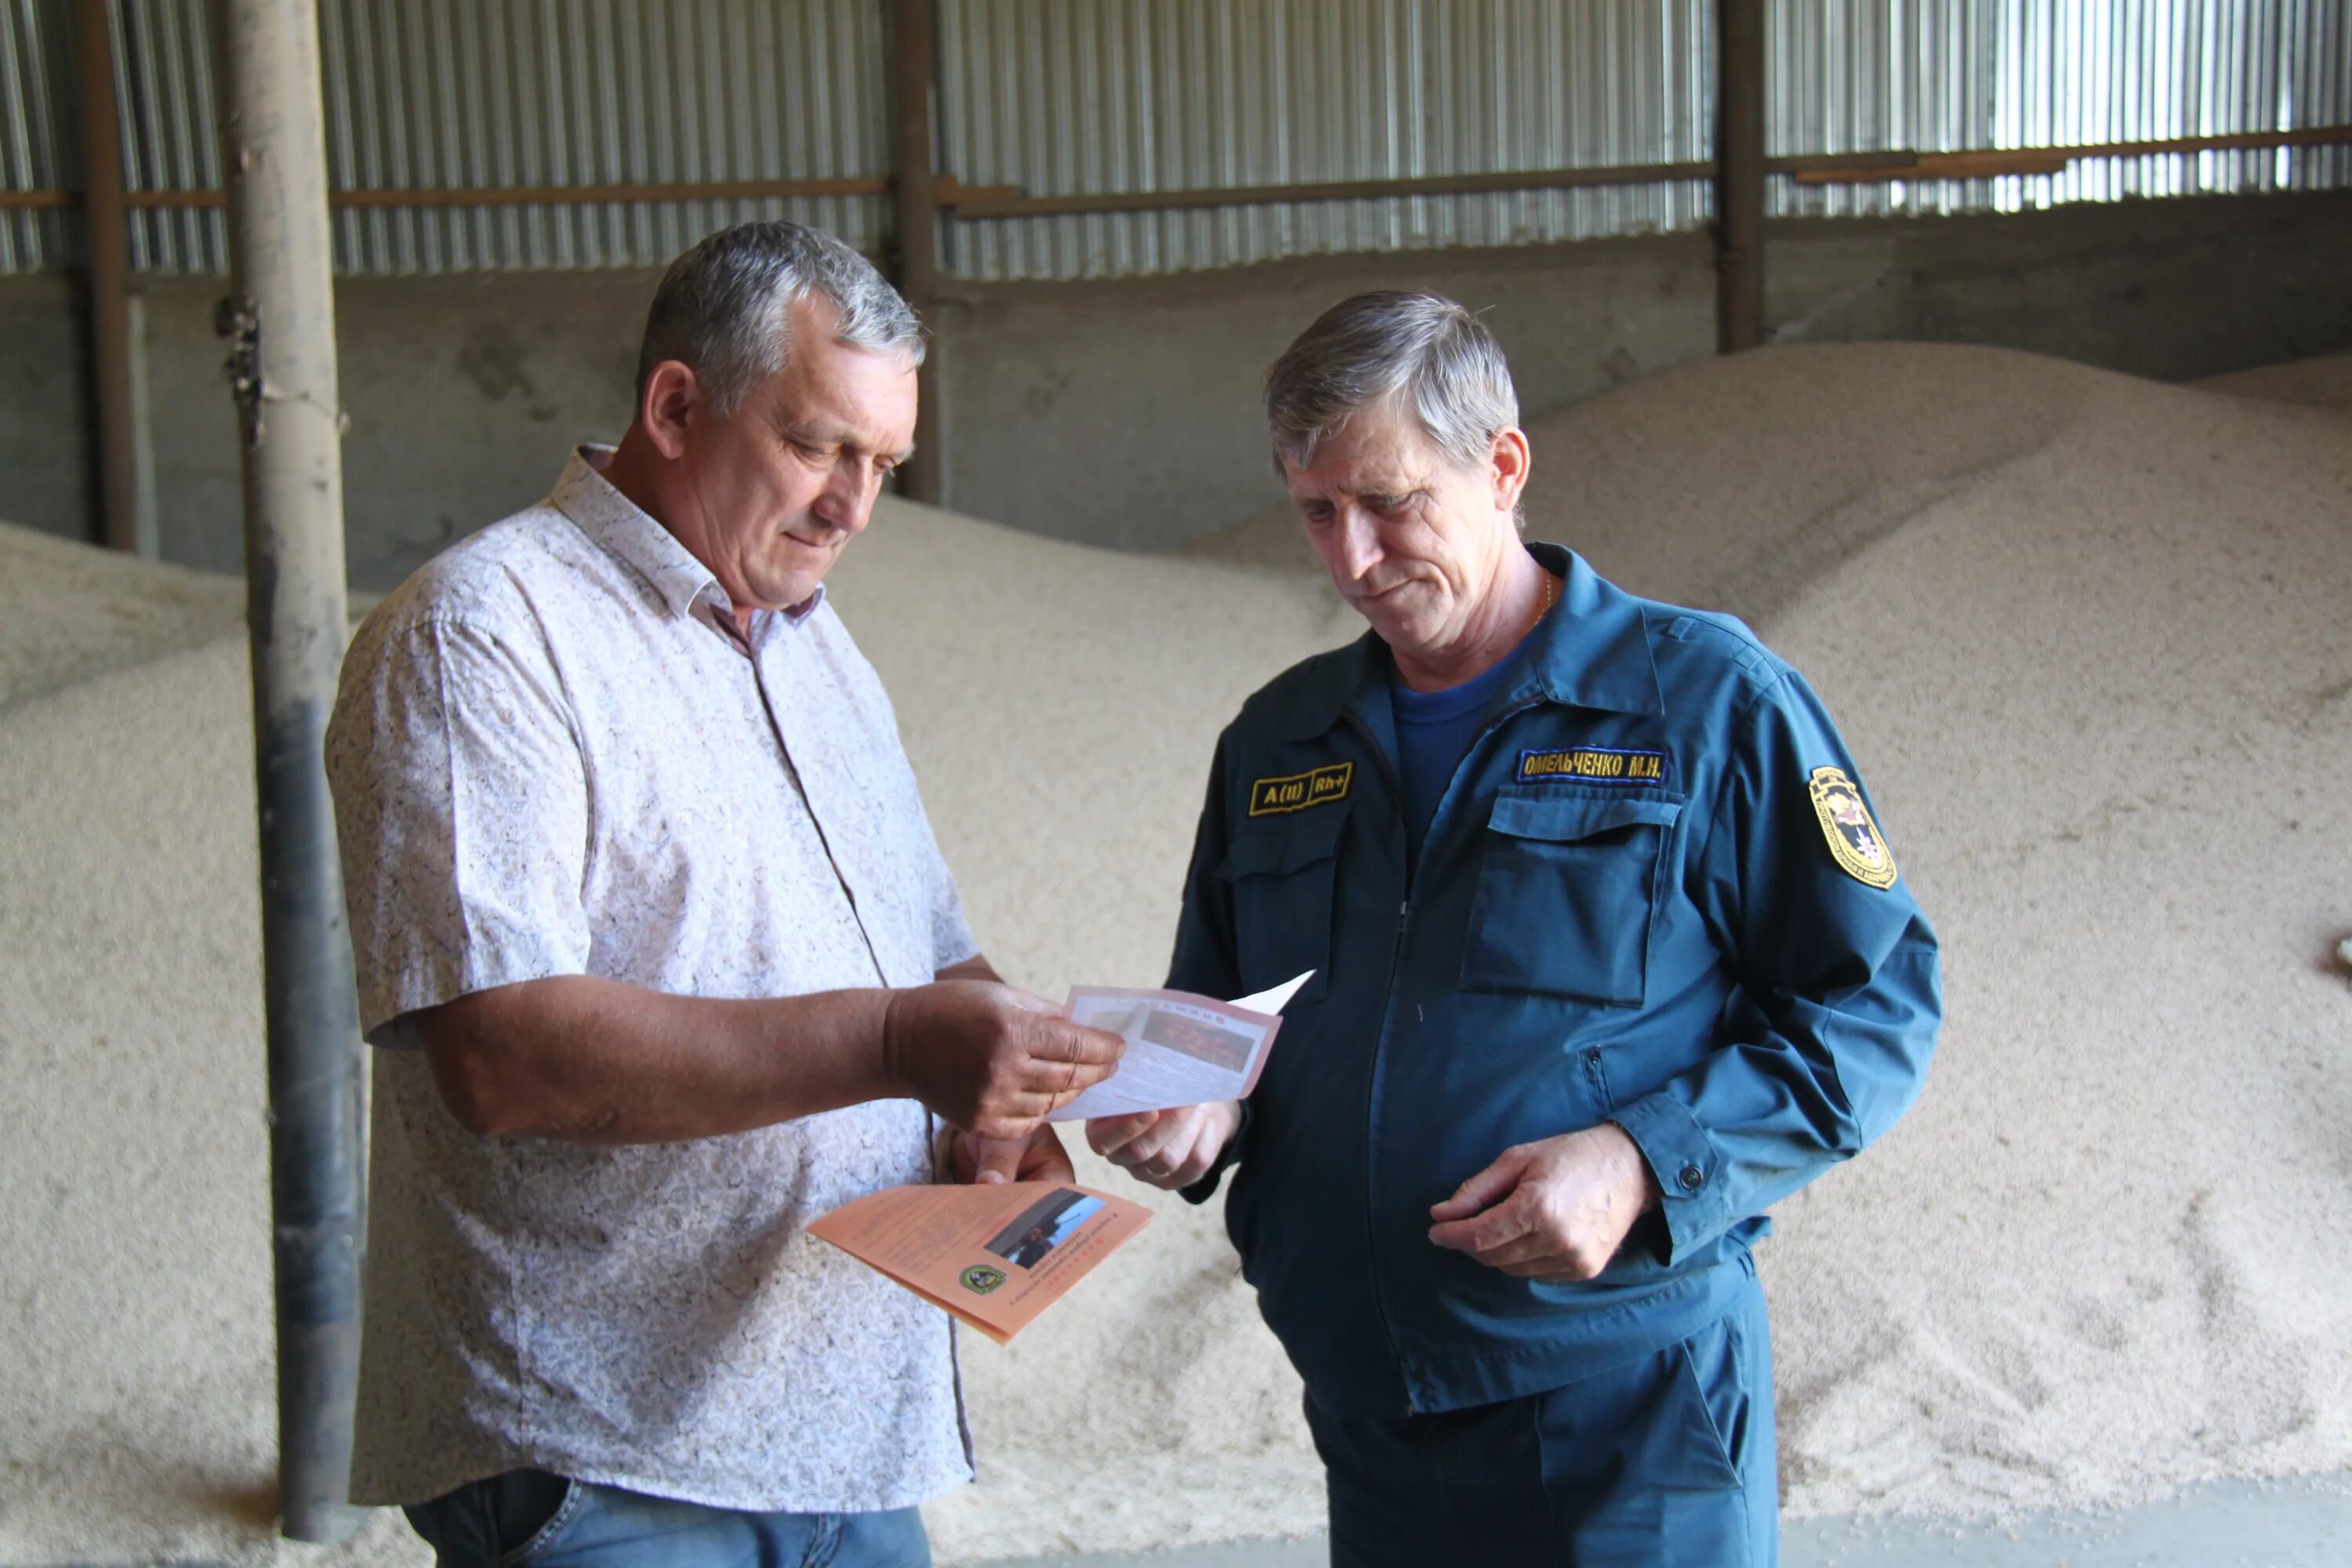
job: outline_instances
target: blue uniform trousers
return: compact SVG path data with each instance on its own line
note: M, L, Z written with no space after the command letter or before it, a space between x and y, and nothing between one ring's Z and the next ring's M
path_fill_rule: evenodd
M1776 1563L1778 1500L1769 1341L1764 1301L1749 1264L1749 1276L1731 1312L1690 1338L1618 1367L1537 1394L1451 1412L1381 1419L1341 1419L1307 1401L1307 1420L1328 1473L1333 1568L1425 1568L1455 1563L1506 1568L1770 1568Z

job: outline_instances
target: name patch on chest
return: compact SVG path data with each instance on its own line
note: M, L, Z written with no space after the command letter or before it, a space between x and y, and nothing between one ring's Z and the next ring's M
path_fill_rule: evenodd
M1353 762L1325 765L1298 774L1253 780L1247 815L1252 817L1295 812L1340 800L1348 795L1352 778Z
M1659 750L1577 747L1548 750L1532 749L1521 751L1514 777L1519 783L1562 779L1591 783L1634 785L1663 784L1667 773L1667 755Z

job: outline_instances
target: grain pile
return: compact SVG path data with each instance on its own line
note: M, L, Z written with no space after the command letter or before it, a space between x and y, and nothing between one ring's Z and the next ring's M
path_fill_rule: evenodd
M2211 377L2196 384L2204 388L2234 395L2305 406L2352 415L2352 353L2340 353Z
M1981 350L1819 348L1675 372L1551 421L1552 482L1531 509L1544 532L1591 539L1600 569L1650 592L1733 607L1817 681L1842 719L1949 956L1948 1037L1922 1106L1876 1153L1787 1205L1762 1259L1778 1321L1789 1502L1797 1512L2105 1503L2194 1479L2342 1467L2352 1456L2352 991L2332 954L2352 911L2352 421Z
M1814 679L1841 719L1947 951L1951 1024L1926 1100L1879 1151L1784 1205L1761 1256L1776 1316L1790 1511L1963 1511L2128 1500L2175 1482L2352 1465L2352 986L2331 955L2352 908L2352 420L2246 390L2175 389L1999 351L1879 346L1781 350L1667 372L1538 424L1530 532L1571 543L1635 591L1736 609ZM248 745L241 648L233 641L91 679L0 710L0 1068L16 1099L0 1182L12 1356L0 1359L0 1563L205 1553L229 1562L422 1563L394 1523L334 1553L283 1551L266 1541L270 1430L268 1261ZM1185 562L1111 557L919 509L892 507L844 561L835 601L884 676L983 942L1008 973L1037 988L1157 978L1213 734L1245 691L1286 661L1353 633L1315 579L1282 569L1288 523L1235 531ZM1319 1522L1319 1489L1284 1371L1210 1218L1163 1202L1163 1222L1014 1347L965 1352L984 1481L931 1510L941 1562L1299 1531ZM13 573L0 659L21 658Z
M245 588L242 580L130 558L4 522L0 525L0 605L7 619L0 634L0 709L34 695L236 633L244 625Z
M9 1353L0 1365L0 1563L194 1556L224 1562L420 1564L430 1556L387 1514L359 1542L329 1553L269 1542L274 1422L251 738L238 583L194 580L231 607L208 647L157 658L171 638L114 647L111 670L0 710L0 1079L12 1087L11 1137L0 1144L0 1256L7 1258ZM1215 732L1265 674L1350 634L1316 594L1211 565L1137 562L888 501L834 578L835 599L885 675L986 948L1005 973L1055 995L1076 980L1156 981L1165 967L1175 900ZM1159 1196L1165 1245L1128 1249L1061 1327L1004 1352L974 1340L965 1357L992 1486L939 1525L942 1559L1050 1543L1074 1495L1027 1440L1037 1430L1092 1431L1086 1452L1145 1450L1131 1468L1106 1467L1075 1494L1123 1540L1198 1500L1206 1534L1311 1525L1309 1470L1279 1363L1208 1217ZM1155 1377L1239 1357L1260 1375L1216 1381L1184 1402L1195 1429L1181 1453L1165 1453L1169 1412L1104 1412L1097 1376L1148 1403ZM105 592L122 596L150 570L83 550L79 563ZM1199 1472L1201 1454L1276 1453L1255 1478ZM1140 1524L1122 1524L1118 1491L1146 1490ZM39 551L79 551L10 530ZM62 620L41 610L35 645Z

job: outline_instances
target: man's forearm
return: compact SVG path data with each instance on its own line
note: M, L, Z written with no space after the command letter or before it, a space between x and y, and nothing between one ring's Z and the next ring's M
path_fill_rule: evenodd
M893 1084L885 1036L890 992L877 988L835 991L782 999L723 1000L672 995L590 976L561 976L481 992L423 1015L419 1025L442 1096L463 1124L479 1133L535 1135L600 1143L658 1142L731 1133L903 1092Z

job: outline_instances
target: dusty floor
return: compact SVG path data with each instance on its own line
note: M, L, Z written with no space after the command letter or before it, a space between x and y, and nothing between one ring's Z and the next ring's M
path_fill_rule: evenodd
M1783 1530L1781 1568L2338 1568L2352 1553L2352 1474L2269 1483L2212 1482L2157 1502L2125 1510L2045 1511L1990 1522L1830 1516L1790 1522ZM1244 1542L1151 1553L1066 1555L1004 1561L989 1568L1324 1568L1328 1560L1321 1540Z

